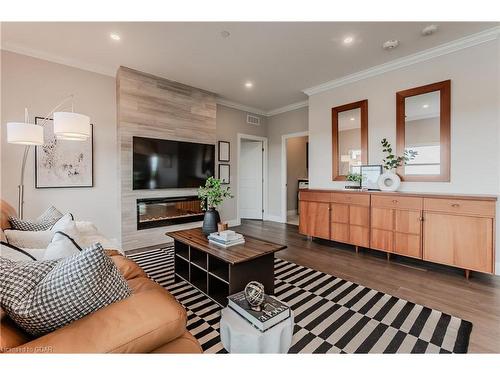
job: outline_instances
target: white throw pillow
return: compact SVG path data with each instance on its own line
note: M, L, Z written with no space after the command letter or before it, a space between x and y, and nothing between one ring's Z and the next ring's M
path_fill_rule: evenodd
M5 235L8 243L22 249L45 249L50 244L55 232L62 231L78 241L79 233L75 222L71 213L67 213L60 218L52 227L50 230L40 231L30 231L12 230L10 229L4 230Z
M23 249L45 249L50 242L53 236L53 232L49 230L43 231L23 231L19 230L5 229L4 233L9 244Z
M0 256L8 259L14 261L34 261L38 260L35 257L24 250L14 246L6 243L2 241L0 244Z
M72 214L71 213L67 213L61 217L50 229L53 233L57 232L58 231L65 231L67 226L74 222L74 219Z
M78 244L75 239L63 232L59 231L55 233L53 238L51 242L48 246L43 256L43 260L51 260L65 258L79 253L82 249Z

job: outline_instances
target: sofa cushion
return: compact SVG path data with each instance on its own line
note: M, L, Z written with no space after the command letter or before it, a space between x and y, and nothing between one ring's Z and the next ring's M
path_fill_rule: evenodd
M26 231L42 231L50 229L63 215L60 211L58 211L55 207L51 206L43 213L36 219L32 221L28 220L23 220L13 216L9 216L9 221L11 225L12 229Z
M187 330L183 335L152 351L152 353L163 354L187 354L202 353L203 351L199 343L193 335Z
M186 313L183 307L162 287L150 280L145 279L152 286L141 292L132 294L130 297L112 304L67 325L58 330L45 335L16 348L19 352L32 352L41 347L50 347L53 353L144 353L149 352L183 335L186 331Z
M33 256L24 250L13 245L0 241L0 256L9 259L13 261L36 261L37 259Z
M0 353L7 352L16 347L24 344L28 342L33 339L33 338L17 326L7 315L0 317Z
M125 280L113 262L105 253L100 244L96 244L75 255L61 260L54 260L16 263L4 258L0 258L0 305L11 318L28 333L35 336L45 334L66 325L108 305L125 298L131 295L131 291Z
M147 278L147 276L143 270L133 261L121 255L113 255L111 258L122 274L126 280L129 280L137 278Z

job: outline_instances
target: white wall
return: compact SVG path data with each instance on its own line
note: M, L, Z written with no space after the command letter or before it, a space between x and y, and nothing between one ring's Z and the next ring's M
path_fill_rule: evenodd
M383 156L380 140L385 137L394 145L396 137L395 92L451 78L451 182L403 182L401 187L402 191L435 192L477 194L498 194L500 174L499 165L499 141L500 81L499 75L500 63L499 53L500 43L498 39L420 63L310 96L309 100L310 188L342 188L345 183L331 181L331 108L340 105L368 98L369 147L368 162L372 164L380 164ZM500 248L497 241L497 262L500 260ZM497 272L500 273L500 265L497 263Z
M120 239L119 198L117 180L116 106L115 101L115 79L110 77L51 62L9 52L1 51L2 62L1 71L1 126L2 130L1 155L2 176L1 197L17 208L17 186L19 182L21 161L24 147L6 143L6 121L24 121L24 107L28 107L32 121L35 116L44 116L59 102L69 94L75 94L75 111L88 115L94 125L94 188L34 189L34 153L32 149L28 159L25 177L25 218L35 217L50 205L54 205L63 212L71 212L79 220L92 220L105 236Z
M266 137L268 128L266 118L261 116L261 125L257 126L246 123L247 112L245 112L217 104L216 127L216 133L217 141L225 141L230 142L230 162L220 162L223 164L230 164L230 182L229 186L234 198L225 200L220 209L221 220L235 224L237 217L236 195L238 191L237 150L237 141L238 133ZM218 172L218 150L216 150L216 175Z
M308 108L304 107L299 109L276 115L268 118L267 123L267 134L269 142L269 152L268 156L269 160L268 169L269 178L268 195L268 209L267 218L277 221L281 220L282 199L281 198L282 191L281 182L282 136L287 134L308 131Z

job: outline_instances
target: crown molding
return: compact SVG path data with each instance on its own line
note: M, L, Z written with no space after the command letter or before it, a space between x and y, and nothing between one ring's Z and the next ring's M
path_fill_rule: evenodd
M242 111L267 117L271 117L272 116L308 106L308 101L303 101L291 104L283 107L277 108L273 110L267 111L235 102L220 98L217 98L216 102L221 105Z
M478 33L467 36L435 47L401 58L377 66L330 81L303 90L304 93L309 96L319 93L382 74L441 56L490 41L498 38L500 34L500 25Z
M74 59L63 57L53 54L30 48L25 47L15 43L7 42L3 42L0 49L7 51L24 55L60 64L65 65L84 70L108 76L115 77L116 75L116 70L111 69L95 64L91 64L87 63Z
M266 114L268 117L276 115L287 112L306 107L308 107L308 100L307 100L295 103L268 111Z
M263 116L267 116L267 111L253 107L247 106L239 103L224 99L220 98L216 98L216 103L224 106L246 112Z

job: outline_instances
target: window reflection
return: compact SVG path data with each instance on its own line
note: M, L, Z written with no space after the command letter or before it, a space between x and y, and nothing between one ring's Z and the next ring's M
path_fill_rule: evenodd
M355 109L341 112L338 115L338 132L339 172L340 175L347 175L356 171L359 171L359 167L362 163L361 154L361 111L359 107Z
M428 93L405 98L405 150L413 150L417 152L417 156L405 166L405 175L440 175L440 91L436 91Z

